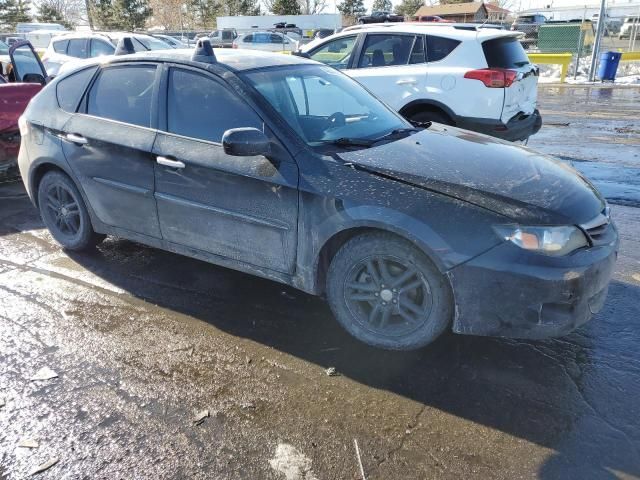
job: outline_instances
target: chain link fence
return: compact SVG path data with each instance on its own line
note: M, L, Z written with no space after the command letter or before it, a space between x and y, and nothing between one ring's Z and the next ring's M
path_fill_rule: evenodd
M598 13L588 18L564 21L546 21L533 14L528 18L518 17L513 27L525 34L521 42L535 63L540 63L542 82L554 82L564 80L563 69L567 81L572 82L588 81L593 52L597 45L598 25ZM606 15L601 33L600 46L594 67L594 73L596 80L601 55L607 52L622 53L616 76L616 83L640 83L640 10L637 15L629 15L613 17Z

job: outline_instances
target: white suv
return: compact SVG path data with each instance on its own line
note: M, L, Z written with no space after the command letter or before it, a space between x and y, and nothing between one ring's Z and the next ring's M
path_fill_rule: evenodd
M466 24L395 24L351 28L306 46L297 53L339 69L361 83L377 96L414 123L433 121L480 132L513 141L526 139L540 129L542 121L536 106L537 98L538 68L530 63L518 39L520 33Z
M75 33L57 36L52 39L42 59L43 63L48 74L53 76L57 75L61 66L67 62L109 55L113 55L120 39L124 37L131 37L134 48L136 52L165 49L171 48L168 44L161 40L148 35L119 32L90 32L86 33Z

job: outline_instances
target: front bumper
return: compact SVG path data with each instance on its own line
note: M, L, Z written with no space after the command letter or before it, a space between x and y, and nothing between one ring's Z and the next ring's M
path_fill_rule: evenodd
M516 141L525 140L539 131L542 125L542 118L540 113L537 109L529 115L522 114L518 114L509 120L506 124L498 120L486 119L470 117L458 117L455 125L461 128L478 132L510 141Z
M528 252L508 242L503 243L470 261L451 270L448 274L453 288L456 308L453 331L462 334L538 339L565 335L585 323L603 307L617 256L619 240L615 226L611 224L607 244L583 249L564 257L551 257Z

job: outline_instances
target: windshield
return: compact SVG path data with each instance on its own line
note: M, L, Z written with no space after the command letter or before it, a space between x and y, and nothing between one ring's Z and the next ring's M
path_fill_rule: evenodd
M147 50L162 50L167 49L168 45L163 41L159 39L152 37L142 36L138 36L134 38L139 41Z
M1 41L0 42L0 55L8 55L9 46L5 43Z
M402 118L388 108L352 79L330 67L310 65L306 66L294 66L247 73L243 75L302 138L308 145L315 146L344 138L355 139L375 139L398 129L410 127Z

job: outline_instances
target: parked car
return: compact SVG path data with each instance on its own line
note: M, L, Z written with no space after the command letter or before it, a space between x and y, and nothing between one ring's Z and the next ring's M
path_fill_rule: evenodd
M629 38L633 35L635 35L635 38L640 38L640 16L635 16L631 15L626 17L623 22L618 35L620 39Z
M170 47L176 49L188 48L187 43L183 42L172 36L163 34L150 34L151 36L164 42Z
M237 31L234 29L222 29L220 30L215 30L210 33L208 37L213 47L222 48L232 48L234 42L238 37Z
M283 22L279 22L274 24L274 28L268 30L268 31L277 32L284 34L298 41L303 38L303 30L295 25L297 24L292 24Z
M15 43L11 48L3 42L0 43L0 179L14 176L17 172L17 159L20 142L20 135L18 121L32 97L38 93L46 82L46 73L35 51L30 43L25 41Z
M256 31L239 36L233 43L233 48L249 49L273 52L293 52L298 50L299 46L299 42L291 37L278 32L260 31Z
M411 350L427 344L449 328L458 333L536 338L566 334L588 320L603 305L618 249L618 236L605 201L588 181L561 161L480 134L436 124L416 129L354 80L334 69L300 57L249 51L219 50L215 55L206 41L192 55L182 49L95 60L75 71L55 78L30 104L21 120L20 171L27 190L53 237L67 250L89 249L111 234L278 281L314 294L325 295L338 321L355 337L376 347Z
M540 26L547 22L547 18L543 15L539 14L528 14L524 15L518 15L512 24L511 29L513 31L518 31L524 33L524 37L522 43L525 49L531 48L537 46L538 37Z
M472 130L510 140L524 140L538 131L542 121L536 106L537 98L538 68L530 63L518 39L518 33L467 24L457 25L402 24L389 26L366 27L356 30L348 30L301 48L302 54L340 70L358 81L409 120L417 124L433 121Z
M322 39L332 35L336 32L332 29L317 29L315 30L314 30L312 35L312 39Z
M369 15L362 16L358 18L358 24L377 23L400 22L404 22L404 15L396 15L388 11L374 11Z
M62 65L68 62L74 62L85 59L113 55L119 40L124 37L132 38L134 49L138 51L160 50L170 48L164 41L145 34L135 34L123 32L89 32L87 33L74 33L54 37L42 58L43 63L49 75L56 76Z
M452 22L454 21L445 19L439 16L433 15L429 15L425 16L418 16L414 17L414 21L422 22L441 23L454 23Z

